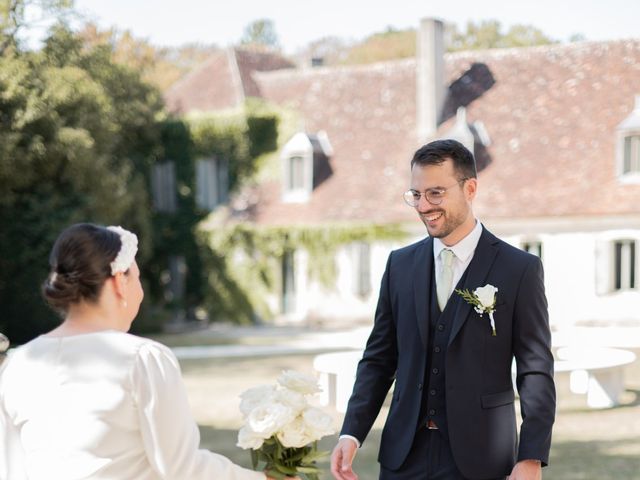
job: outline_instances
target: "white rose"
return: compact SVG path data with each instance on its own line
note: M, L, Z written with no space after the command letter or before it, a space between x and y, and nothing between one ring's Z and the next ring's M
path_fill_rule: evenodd
M260 435L253 431L247 426L243 426L238 433L238 439L237 446L243 449L252 449L257 450L262 446L264 442L264 438Z
M245 418L251 413L251 411L258 407L266 404L272 402L276 390L274 386L268 385L262 385L247 390L240 395L241 400L240 407L241 412Z
M498 290L497 288L489 284L488 284L483 287L479 287L474 290L474 293L478 299L481 305L484 309L493 307L495 303L495 297Z
M290 407L279 403L272 403L261 405L253 409L247 417L247 424L250 429L257 434L261 435L265 439L270 437L285 426L288 423L292 421L295 416Z
M318 385L316 378L310 375L304 374L292 370L282 371L282 373L277 380L279 384L283 387L293 391L298 392L304 395L317 393L321 391Z
M294 415L298 415L300 413L308 406L307 401L304 395L298 392L291 390L285 389L276 391L274 395L274 400L282 404L289 406L293 410Z
M318 440L324 436L333 434L336 431L333 427L333 418L320 409L313 407L311 407L303 412L303 419L305 424L305 428L309 436L311 436L314 440Z
M298 416L291 422L284 426L284 428L276 435L284 447L291 448L300 448L305 446L314 441L315 439L309 435L308 431L307 431L305 422L302 416Z

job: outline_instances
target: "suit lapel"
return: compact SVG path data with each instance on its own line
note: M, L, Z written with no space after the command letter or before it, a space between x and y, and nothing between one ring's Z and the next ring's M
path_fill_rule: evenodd
M428 308L429 292L431 288L431 272L433 268L433 241L429 236L416 251L413 266L414 292L414 298L418 328L420 336L425 348L427 348L428 334Z
M462 288L472 290L478 287L483 286L497 254L498 249L497 247L498 239L483 227L483 230L477 246L472 260L469 265L467 278ZM473 310L472 306L466 301L459 301L457 304L450 336L448 344L450 345L460 330L469 315ZM452 295L458 295L455 291Z

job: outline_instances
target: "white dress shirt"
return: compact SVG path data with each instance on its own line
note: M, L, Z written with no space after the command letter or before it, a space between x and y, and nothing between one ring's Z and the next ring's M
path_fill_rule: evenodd
M454 254L452 265L453 271L453 277L449 297L472 260L474 253L482 233L482 224L476 220L475 228L465 237L456 244L452 246L447 246L438 238L434 238L433 249L434 260L435 264L436 282L437 283L441 275L443 265L440 253L445 248L451 250Z

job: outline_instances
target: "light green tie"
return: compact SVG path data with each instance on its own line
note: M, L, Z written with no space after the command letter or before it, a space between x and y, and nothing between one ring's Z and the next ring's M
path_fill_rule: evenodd
M442 267L440 275L437 281L437 297L439 306L441 311L444 311L446 304L451 293L453 276L453 269L452 267L454 255L453 251L449 249L443 249L440 254Z

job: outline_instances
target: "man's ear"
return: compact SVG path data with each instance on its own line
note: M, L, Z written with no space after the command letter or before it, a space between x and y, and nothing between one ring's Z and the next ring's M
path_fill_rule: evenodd
M477 191L478 183L476 178L471 178L466 181L464 185L464 189L465 195L468 201L472 201L475 197L477 193Z

